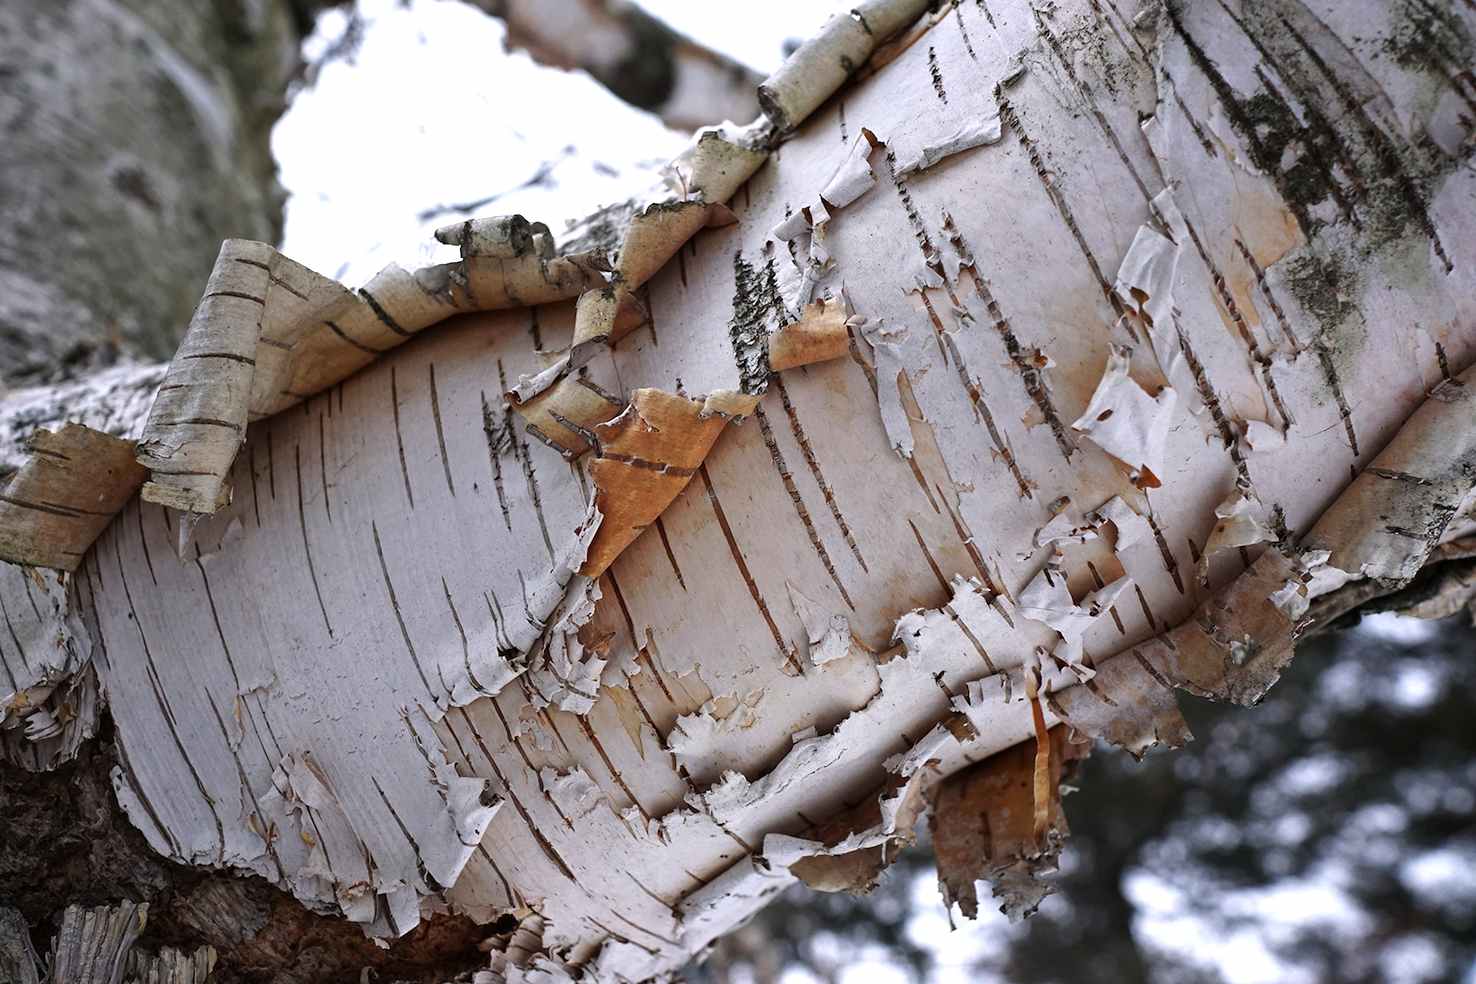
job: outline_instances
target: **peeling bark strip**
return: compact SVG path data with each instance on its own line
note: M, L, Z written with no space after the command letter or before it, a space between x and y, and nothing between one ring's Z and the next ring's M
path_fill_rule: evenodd
M1050 889L1038 877L1054 868L1068 832L1060 797L1060 783L1069 776L1071 763L1089 754L1090 744L1072 744L1067 738L1068 728L1056 727L1048 733L1049 757L1047 823L1043 830L1036 825L1037 801L1035 786L1037 742L1020 743L948 778L934 793L930 821L939 876L946 905L958 903L965 917L976 918L978 907L975 883L980 880L992 882L1001 910L1015 920L1034 912Z
M92 542L143 483L147 472L134 462L134 442L116 438L81 425L67 424L56 432L36 431L30 441L32 456L0 492L0 561L76 571Z
M72 904L63 911L59 928L50 945L46 963L47 984L205 984L217 962L217 953L211 946L203 946L188 954L167 946L154 954L134 947L147 922L148 904L128 902L86 909ZM12 984L40 984L43 966L30 946L28 926L14 909L0 908L0 973Z
M588 467L596 488L595 506L603 518L580 572L590 579L598 578L630 543L661 514L689 482L730 419L753 412L758 399L741 394L718 392L701 402L655 390L635 390L629 407L618 417L595 428L597 454Z
M1469 375L1476 353L1476 232L1467 209L1476 174L1458 164L1472 126L1447 77L1420 60L1374 57L1404 29L1372 0L1322 6L1315 31L1292 0L1266 0L1242 29L1219 4L1180 5L1131 29L1087 0L1058 0L1051 12L1020 2L956 5L889 46L871 76L843 90L852 143L837 147L830 113L801 124L762 172L778 121L700 135L660 188L573 231L562 255L544 226L505 216L445 228L463 261L417 274L388 270L360 295L325 287L347 313L305 324L293 366L361 368L332 399L247 429L240 496L194 526L196 556L181 565L165 549L186 523L156 507L123 510L81 564L73 656L34 645L67 624L57 585L8 567L0 587L6 749L43 768L85 726L93 668L115 714L122 808L157 850L185 862L259 872L309 904L393 937L439 906L515 931L493 972L636 981L671 973L794 879L840 888L870 881L954 773L1001 753L1015 755L1011 823L1025 834L995 855L1018 874L1054 836L1061 749L1028 741L1060 723L1138 753L1187 738L1173 686L1249 701L1275 677L1299 628L1397 584L1472 528ZM1282 18L1349 84L1376 127L1429 136L1408 156L1451 271L1417 222L1378 223L1354 184L1292 207L1289 183L1258 163L1221 101L1275 91L1301 124L1347 112ZM832 360L772 375L819 300ZM989 147L906 173L900 194L871 192L880 133L901 174L936 147ZM1346 430L1323 366L1331 363L1365 453L1389 446L1350 486ZM315 291L272 257L265 319ZM978 811L938 809L939 842L983 844ZM563 305L473 317L421 332L451 312L559 297ZM1212 53L1224 90L1198 67L1185 35ZM824 53L857 39L858 21L843 14ZM820 106L831 92L774 85L774 94ZM1278 168L1293 168L1303 144L1278 135ZM742 223L715 207L744 185ZM739 423L773 385L765 421ZM930 59L946 82L947 110L931 87ZM259 342L253 386L271 350Z

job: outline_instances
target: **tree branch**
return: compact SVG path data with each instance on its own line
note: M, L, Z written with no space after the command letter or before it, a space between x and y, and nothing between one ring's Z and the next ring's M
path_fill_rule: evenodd
M739 62L690 40L627 0L467 0L506 23L508 48L526 50L535 60L556 68L584 70L629 104L656 114L672 129L690 130L722 120L746 122L757 116L756 88L763 78Z

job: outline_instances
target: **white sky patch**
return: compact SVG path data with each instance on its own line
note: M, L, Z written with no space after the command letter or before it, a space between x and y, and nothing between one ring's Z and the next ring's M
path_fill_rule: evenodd
M1432 641L1438 631L1438 625L1434 622L1390 612L1379 612L1364 617L1353 632L1380 640L1413 647Z
M1390 696L1394 703L1406 710L1418 710L1427 707L1437 699L1444 688L1440 674L1432 667L1411 661L1402 661L1397 667Z
M786 40L804 40L814 35L831 14L853 5L840 0L748 0L739 7L677 0L641 0L639 5L693 40L744 62L760 72L769 73L783 62L783 45Z
M1368 931L1368 918L1348 894L1330 881L1293 880L1253 889L1218 892L1195 886L1192 901L1190 889L1142 869L1130 873L1123 888L1138 910L1133 929L1145 944L1196 964L1216 969L1228 984L1280 984L1314 979L1311 973L1278 955L1277 947L1291 948L1303 930L1311 926L1326 927L1341 935L1355 935Z
M519 212L560 232L567 222L638 193L654 181L658 167L682 148L688 135L667 129L654 115L632 108L584 73L540 67L525 54L507 54L502 23L464 4L419 0L357 0L364 24L361 44L350 60L336 59L324 65L313 87L299 91L272 134L281 183L289 190L283 251L301 263L356 287L392 260L408 267L455 257L455 250L435 246L432 229L467 217ZM784 40L807 37L844 4L833 0L752 0L740 16L721 6L660 1L641 5L697 40L766 72L780 65ZM307 59L320 58L349 22L346 12L329 10L302 48ZM466 212L451 209L427 218L428 210L477 202L502 192L498 200ZM519 189L543 169L550 171L540 186Z
M366 28L354 61L334 60L324 66L314 86L299 93L273 132L273 150L289 194L283 250L307 266L357 285L390 261L417 265L435 258L431 229L469 216L454 210L423 219L422 213L438 207L474 202L517 187L552 162L549 184L508 194L471 214L521 212L559 232L567 221L640 191L654 179L654 167L684 146L685 136L665 128L653 115L631 108L586 74L543 69L524 54L506 54L501 23L464 4L414 0L404 7L394 0L358 0ZM319 52L344 21L342 15L323 20L305 49Z
M992 894L987 884L981 886L978 918L972 921L964 918L957 910L953 915L954 929L950 929L948 916L936 876L931 872L917 875L909 887L910 916L906 924L906 934L914 944L928 951L933 961L930 984L953 984L966 981L972 984L989 984L1002 978L989 974L981 974L973 965L1001 960L1017 932L990 901ZM1060 900L1049 896L1042 907L1049 907Z
M869 955L864 955L862 959L847 965L838 976L841 984L912 984L912 976L908 969L895 963L877 959Z
M1468 844L1443 847L1422 853L1404 862L1399 869L1399 880L1422 904L1433 908L1450 904L1466 908L1476 907L1476 881L1472 877L1472 871L1476 869L1476 847Z
M1444 954L1438 944L1428 936L1418 935L1407 935L1398 938L1385 945L1379 956L1379 968L1387 984L1416 984L1444 979L1449 969ZM1476 973L1476 967L1472 967L1472 973Z
M1274 782L1284 794L1292 796L1311 796L1325 793L1335 787L1348 772L1348 766L1344 760L1334 755L1323 754L1297 760L1286 767Z

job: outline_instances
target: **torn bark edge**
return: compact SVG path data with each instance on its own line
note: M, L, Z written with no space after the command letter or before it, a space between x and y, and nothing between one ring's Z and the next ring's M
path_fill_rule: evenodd
M1191 619L1140 647L1140 656L1169 682L1198 695L1248 705L1260 701L1294 655L1294 643L1315 624L1308 615L1312 602L1341 588L1371 581L1381 594L1397 590L1413 579L1440 541L1476 482L1476 428L1470 427L1471 386L1476 380L1475 366L1434 390L1369 466L1358 475L1297 544L1277 544L1264 551L1246 571L1202 605ZM1338 612L1336 604L1322 607L1318 617L1326 619Z
M617 417L594 428L597 456L587 467L595 487L594 504L604 518L580 570L586 577L597 578L634 539L659 516L690 482L729 420L747 415L757 407L758 398L733 391L718 391L700 401L654 389L637 389L632 394L630 405Z
M1061 719L1083 733L1119 743L1138 756L1157 741L1176 746L1189 738L1169 685L1207 697L1252 704L1262 697L1291 657L1293 643L1312 623L1307 607L1320 597L1331 595L1314 617L1324 620L1349 607L1330 604L1339 592L1355 603L1366 583L1386 592L1407 583L1429 558L1476 483L1476 435L1468 425L1475 368L1434 390L1377 458L1333 503L1296 548L1287 543L1266 550L1250 568L1204 604L1192 618L1159 637L1100 662L1091 684L1037 689L1027 667L1025 685L1037 736L1045 724L1042 701ZM1030 792L1028 809L1017 803L1013 822L1029 825L1031 851L1016 850L992 870L1008 911L1029 912L1043 895L1031 884L1055 827L1051 791L1057 756L1039 754L1040 740L1008 775ZM963 707L914 748L897 767L902 776L918 777L951 739L966 742L975 731ZM977 838L966 825L960 830L944 811L934 817L939 837ZM965 901L973 881L962 882L942 859L946 891ZM896 801L904 807L916 785L910 778L897 793ZM872 836L897 830L895 807L892 822L873 829ZM854 834L847 853L873 844Z
M1089 753L1091 745L1072 741L1065 725L1044 731L1043 720L1037 716L1037 737L998 753L943 780L931 794L930 826L940 884L946 905L958 904L965 917L975 918L978 906L976 881L989 880L1002 909L1013 921L1033 913L1052 888L1039 877L1055 869L1068 829L1061 803L1062 781L1070 776L1072 765Z

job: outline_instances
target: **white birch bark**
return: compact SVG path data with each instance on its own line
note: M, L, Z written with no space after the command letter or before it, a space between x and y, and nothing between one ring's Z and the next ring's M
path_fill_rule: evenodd
M1169 686L1251 701L1273 682L1313 604L1404 583L1458 527L1473 480L1467 370L1476 354L1476 172L1472 172L1471 7L1462 4L1249 0L1119 9L1111 0L1054 3L965 3L947 8L873 60L873 74L828 98L805 89L814 74L780 72L761 101L796 132L729 201L737 223L698 232L649 281L612 282L609 298L455 317L301 403L252 424L230 471L234 500L200 522L184 558L174 556L182 516L135 498L100 538L73 581L119 736L119 801L158 851L191 863L257 871L312 905L392 936L444 907L487 921L512 912L521 928L493 958L492 978L634 980L669 974L796 877L906 838L942 779L1062 722L1138 751L1185 735ZM770 375L768 335L823 296L848 305L846 356ZM605 417L546 441L527 427L527 406L558 387L585 387L612 404ZM1055 738L1033 756L1034 842L1057 837ZM682 491L630 544L610 517L637 516L675 484ZM808 52L851 59L858 24L836 24ZM949 794L932 817L950 843L973 843L962 826ZM1004 864L1005 905L1028 909L1033 892ZM945 870L950 890L968 896L974 873Z

